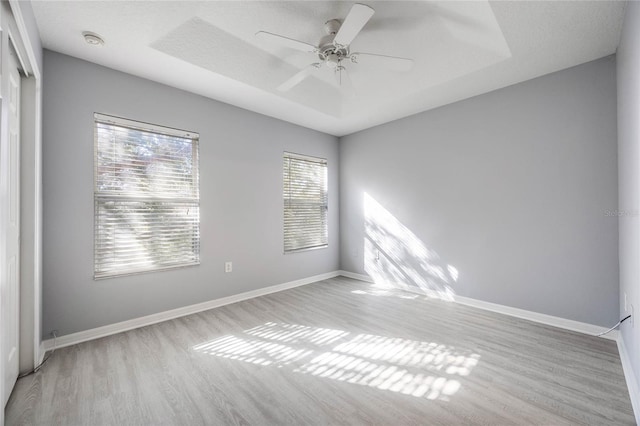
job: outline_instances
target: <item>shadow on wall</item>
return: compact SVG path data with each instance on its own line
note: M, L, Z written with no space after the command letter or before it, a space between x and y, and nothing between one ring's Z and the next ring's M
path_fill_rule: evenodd
M368 194L364 192L364 217L365 221L364 244L364 270L372 279L377 286L397 288L409 291L416 292L435 298L452 301L455 295L452 285L458 280L458 270L453 266L442 261L437 253L428 247L410 230Z

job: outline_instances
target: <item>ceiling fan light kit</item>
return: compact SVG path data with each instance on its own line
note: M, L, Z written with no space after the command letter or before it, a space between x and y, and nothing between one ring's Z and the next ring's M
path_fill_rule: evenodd
M350 62L354 64L360 64L362 59L375 66L382 66L394 71L409 71L413 64L413 60L406 58L375 54L357 52L351 53L349 47L352 42L375 13L374 9L366 5L355 3L342 23L339 19L332 19L324 23L324 28L327 35L323 36L317 46L287 37L263 31L256 33L257 37L273 42L285 47L309 53L316 53L320 61L309 65L278 86L278 91L288 91L317 71L324 65L334 72L337 84L349 95L355 95L345 63Z

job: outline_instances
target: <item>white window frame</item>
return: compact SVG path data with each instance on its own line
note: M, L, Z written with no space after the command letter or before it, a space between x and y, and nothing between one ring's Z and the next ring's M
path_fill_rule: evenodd
M283 232L284 254L288 254L312 250L327 248L329 243L328 238L329 223L328 216L328 159L293 153L285 151L283 155ZM317 244L310 244L292 247L292 244L287 242L288 233L297 231L288 226L287 219L288 210L293 209L291 194L291 187L287 188L286 175L287 172L286 167L291 164L291 160L315 164L324 168L324 177L323 186L324 194L315 202L308 202L303 204L305 204L319 207L320 221L324 223L324 228L320 231L322 235L317 236L319 240ZM304 228L299 228L298 231L305 232Z
M194 132L186 131L98 113L94 113L94 280L110 278L172 269L200 265L200 219L199 210L200 206L199 183L199 134ZM159 194L150 194L122 191L101 191L98 185L98 155L99 151L98 134L98 128L99 124L151 133L156 135L190 139L192 144L192 173L194 193L187 196L166 196ZM99 267L103 265L99 261L98 250L105 250L98 235L100 208L100 203L120 201L144 203L149 202L166 203L167 206L175 208L182 203L188 204L190 211L192 206L196 211L187 213L194 223L189 229L193 254L193 258L188 261L182 261L171 264L166 262L154 263L159 259L153 259L153 264L144 266L113 268L107 270Z

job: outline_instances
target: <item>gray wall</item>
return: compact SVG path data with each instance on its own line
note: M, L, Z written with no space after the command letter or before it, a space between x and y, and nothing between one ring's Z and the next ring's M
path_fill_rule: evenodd
M640 4L636 2L628 2L619 49L617 55L618 111L618 157L619 179L619 209L624 213L619 220L620 304L620 316L626 316L630 311L630 305L634 305L634 327L629 321L622 324L620 329L628 357L631 362L636 382L635 389L640 389L640 323L639 319L640 299L640 165ZM628 306L625 312L624 299L626 293Z
M608 217L604 211L617 209L616 95L616 69L612 56L340 138L341 269L373 276L375 280L406 284L443 298L454 294L603 326L616 323L618 310L618 230L616 217Z
M213 299L337 270L339 265L338 146L337 138L280 121L50 51L45 51L44 62L43 159L44 187L43 336L48 337L51 330L56 329L62 335ZM98 112L200 132L201 248L201 265L182 269L95 281L93 277L93 112ZM329 248L283 256L282 155L284 150L327 158L329 166ZM224 274L224 261L233 261L233 273Z

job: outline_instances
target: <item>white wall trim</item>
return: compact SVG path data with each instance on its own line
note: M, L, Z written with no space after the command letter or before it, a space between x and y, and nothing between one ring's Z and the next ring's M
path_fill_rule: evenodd
M607 328L590 324L567 319L508 306L456 295L453 300L457 303L482 309L515 317L560 328L590 335L595 335L607 330ZM370 276L346 271L339 271L342 276L372 283L373 281ZM619 332L615 330L602 337L611 340L617 340Z
M19 6L20 0L9 0L18 31L22 39L25 51L26 51L29 62L31 66L31 70L38 80L41 78L41 71L33 49L33 44L25 23L23 14Z
M617 343L624 374L634 412L636 423L640 425L640 390L636 381L626 347L623 339L621 336L617 339Z
M33 41L29 33L20 4L20 0L8 0L15 23L22 47L27 56L27 65L35 79L34 117L22 117L24 121L30 120L34 127L34 144L35 150L33 159L35 188L34 193L34 220L32 224L33 228L34 259L33 300L26 302L33 305L33 331L32 335L33 355L33 368L40 364L43 356L40 326L41 318L41 293L42 287L41 264L42 218L42 188L41 184L42 176L41 160L42 140L41 128L42 122L41 117L42 95L41 89L42 79L42 71L36 57Z
M336 277L340 275L340 271L334 271L326 273L242 293L205 302L187 306L146 316L62 336L56 339L56 348L60 348L138 328L181 317L226 305L301 286ZM46 351L53 349L54 339L48 339L43 342L43 348L40 352L42 357Z
M372 278L367 275L350 272L351 271L340 270L339 272L341 276L371 283L373 283L373 282Z

